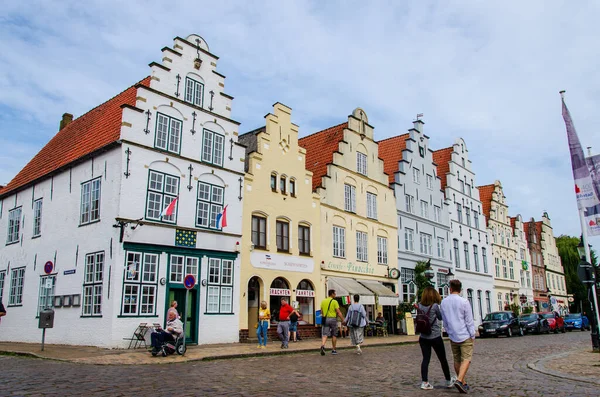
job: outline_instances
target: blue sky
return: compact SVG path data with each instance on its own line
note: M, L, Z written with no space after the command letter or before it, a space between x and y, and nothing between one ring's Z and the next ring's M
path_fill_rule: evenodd
M69 112L77 117L149 74L148 63L161 60L160 47L171 46L173 37L197 33L206 39L212 52L219 56L218 71L227 76L226 92L234 97L233 118L241 122L240 133L258 127L277 100L293 108L293 121L299 125L302 136L344 121L356 106L366 110L377 140L406 132L417 113L424 113L425 129L433 149L449 147L458 136L465 138L479 185L502 181L512 217L520 213L526 220L548 211L556 234L580 234L568 150L558 91L563 88L583 146L593 146L594 154L599 151L597 127L600 123L599 101L600 57L597 51L599 2L413 1L265 1L237 2L173 1L35 1L4 0L0 14L0 185L8 182L56 132L62 113Z

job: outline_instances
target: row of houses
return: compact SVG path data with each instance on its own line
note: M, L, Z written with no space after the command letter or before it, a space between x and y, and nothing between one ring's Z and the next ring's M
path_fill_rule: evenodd
M417 119L408 133L377 141L365 110L357 108L340 124L300 138L289 107L276 102L261 128L240 134L240 124L230 117L233 97L225 92L225 76L216 71L218 59L201 36L189 35L162 49L162 61L149 63L150 75L77 119L65 113L56 136L0 191L0 234L6 241L0 249L0 298L7 308L0 341L38 342L38 318L40 311L51 306L55 312L54 329L46 335L46 342L124 347L139 324L162 322L172 300L179 301L189 342L203 344L247 341L253 337L260 301L267 301L276 321L281 297L288 297L303 313L302 324L307 332L315 331L316 311L327 290L333 287L343 299L358 293L371 318L381 311L388 320L391 333L398 330L397 304L415 299L414 267L418 261L430 261L434 276L432 281L442 295L448 295L447 282L452 276L461 279L477 323L488 313L515 304L540 310L566 310L568 295L548 213L539 220L511 217L501 183L478 186L465 142L461 138L445 149L432 150L421 119Z

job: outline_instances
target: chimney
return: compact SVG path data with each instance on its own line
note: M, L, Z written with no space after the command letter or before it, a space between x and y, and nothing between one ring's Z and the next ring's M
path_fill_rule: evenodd
M59 130L61 130L71 123L73 119L73 115L68 113L64 113L62 117L62 119L60 123L60 127Z

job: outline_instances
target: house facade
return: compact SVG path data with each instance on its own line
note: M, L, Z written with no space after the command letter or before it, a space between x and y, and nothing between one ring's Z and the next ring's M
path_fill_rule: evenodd
M521 215L517 215L516 217L511 217L510 219L513 232L513 238L517 247L517 260L515 266L515 271L516 273L518 268L519 282L518 301L522 311L524 308L535 307L532 282L532 273L531 258L526 237L525 228Z
M54 328L45 335L48 343L83 344L110 347L125 347L139 324L162 323L171 301L177 299L188 342L201 344L238 341L240 264L238 253L242 230L242 199L244 147L237 143L237 122L230 119L232 97L224 92L224 76L216 71L217 58L200 36L191 35L186 38L175 37L173 46L162 48L162 61L150 63L150 76L75 120L65 114L58 133L0 193L3 214L0 220L0 233L5 234L6 244L0 251L0 273L4 273L6 297L11 313L3 322L1 340L32 342L39 340L36 317L41 309L54 308Z
M463 294L469 301L472 306L475 324L479 324L486 315L497 307L494 289L493 270L491 266L492 257L486 226L486 216L483 212L478 189L475 184L475 175L468 154L467 146L463 139L459 137L451 147L438 150L433 152L433 159L437 166L437 173L441 182L441 188L449 204L450 226L451 232L450 249L455 277L461 281L463 286Z
M542 222L540 221L536 222L534 218L524 224L524 228L531 259L532 281L532 286L536 312L546 311L549 310L549 301L546 283L545 265L543 258L541 245L542 233Z
M302 314L300 325L306 332L315 330L315 313L325 295L320 278L321 251L320 198L312 189L313 174L305 168L306 150L298 145L298 135L299 127L291 122L291 108L277 102L273 107L273 112L265 116L266 126L239 136L239 141L246 146L246 166L243 226L245 232L242 238L241 260L240 330L240 342L256 338L255 326L261 301L266 301L271 312L273 333L277 325L281 298L286 297Z
M388 330L394 333L396 325L396 307L398 300L396 281L391 270L397 268L395 257L397 242L396 210L393 190L388 185L380 150L374 139L374 131L364 110L357 107L344 123L299 139L299 145L306 150L306 168L312 172L312 189L321 197L321 238L319 248L321 252L321 283L318 288L326 295L327 289L335 289L339 297L345 297L342 303L346 303L351 295L358 294L367 311L369 318L373 319L380 310L388 322Z
M544 212L542 216L541 235L541 245L543 260L545 265L546 283L549 296L549 310L557 311L564 314L569 312L569 304L568 300L569 296L567 292L564 270L558 251L552 227L550 218L547 212Z

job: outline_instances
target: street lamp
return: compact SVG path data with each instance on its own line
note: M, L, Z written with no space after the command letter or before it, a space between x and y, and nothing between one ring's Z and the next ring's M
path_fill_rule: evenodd
M426 264L426 266L424 274L427 279L430 280L434 278L434 271L431 266L431 259L429 259Z
M598 311L595 287L595 275L593 266L586 260L588 253L586 252L586 248L583 242L583 235L577 248L580 258L580 260L577 271L578 276L581 282L587 287L588 293L588 299L591 303L592 315L590 316L592 345L594 351L600 350L600 342L598 338Z
M450 268L448 272L446 275L446 279L448 280L452 279L455 275Z

